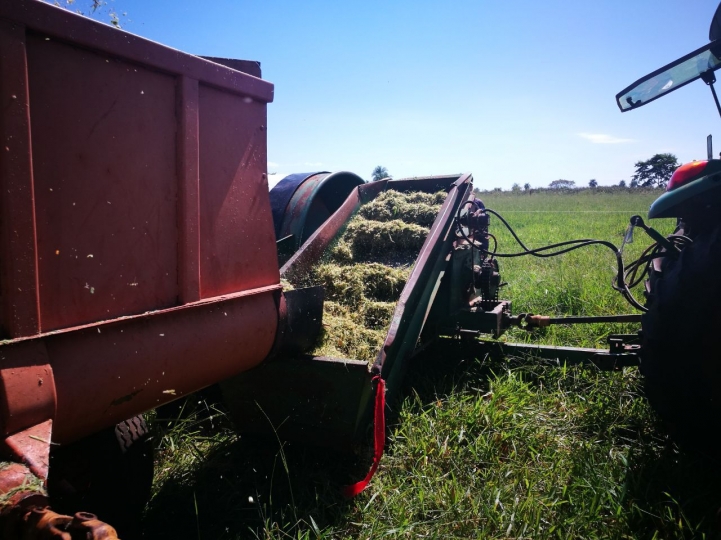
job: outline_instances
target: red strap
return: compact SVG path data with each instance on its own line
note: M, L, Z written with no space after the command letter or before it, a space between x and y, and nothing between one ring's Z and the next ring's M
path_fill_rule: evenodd
M385 381L378 375L372 379L377 382L374 409L374 453L372 466L364 479L352 485L343 487L343 495L348 498L354 497L360 493L368 486L378 467L379 463L384 451L385 439Z

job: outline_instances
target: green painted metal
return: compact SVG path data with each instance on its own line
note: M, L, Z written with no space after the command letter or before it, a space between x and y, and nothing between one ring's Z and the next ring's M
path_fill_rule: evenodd
M295 250L301 247L308 239L343 203L356 187L366 182L357 175L349 172L338 172L334 173L318 173L309 177L297 187L286 208L279 237L293 236Z
M356 443L355 436L358 404L366 402L372 397L372 387L366 362L355 360L324 357L301 356L292 358L283 358L263 363L255 369L221 383L221 388L236 425L241 432L274 434L283 440L296 440L318 445L349 449Z
M446 269L456 236L453 232L456 214L461 204L472 195L472 176L467 174L459 177L451 186L446 199L417 258L412 272L398 302L386 339L373 368L374 372L379 372L387 382L387 391L390 400L400 388L401 382L407 368L407 361L413 353L439 287L443 274Z

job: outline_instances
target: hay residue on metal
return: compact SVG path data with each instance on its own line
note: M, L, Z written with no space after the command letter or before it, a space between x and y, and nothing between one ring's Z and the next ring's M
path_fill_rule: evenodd
M25 492L29 493L34 492L38 495L47 496L47 491L42 480L36 476L27 468L24 474L25 477L22 483L10 489L4 493L0 494L0 511L4 512L9 510L11 506L15 503L14 496L21 492ZM11 467L17 466L16 463L8 461L0 461L0 472ZM15 474L23 474L19 467Z
M356 215L348 224L345 231L328 251L321 264L314 268L310 275L302 279L295 278L290 282L295 286L323 285L326 291L323 319L323 332L313 354L319 356L345 357L373 362L382 345L397 302L409 276L412 265L446 196L445 192L432 193L414 192L405 193L390 190L382 193L372 201L362 206Z

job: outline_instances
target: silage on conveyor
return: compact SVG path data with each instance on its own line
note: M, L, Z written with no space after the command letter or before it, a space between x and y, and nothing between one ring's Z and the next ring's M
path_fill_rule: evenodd
M406 193L390 190L382 193L372 201L362 206L335 244L328 251L322 262L304 279L291 283L296 286L323 285L326 291L323 319L323 332L319 342L312 354L319 356L345 357L373 362L384 340L397 302L404 287L414 261L446 196L445 192L434 193L414 192Z

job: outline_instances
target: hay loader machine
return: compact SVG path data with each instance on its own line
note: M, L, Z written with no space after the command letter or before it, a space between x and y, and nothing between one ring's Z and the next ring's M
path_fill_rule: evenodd
M195 57L33 0L0 3L0 459L0 535L5 538L116 538L112 525L143 509L153 477L153 454L143 413L218 383L239 430L266 431L272 426L280 437L345 447L358 443L375 425L374 471L383 450L385 398L392 398L415 355L431 345L445 347L461 342L480 353L527 354L570 362L591 362L608 370L639 364L640 335L611 336L609 350L515 345L495 340L509 327L596 322L639 322L641 315L563 318L511 313L511 302L501 299L500 251L488 229L491 215L507 223L474 196L471 174L366 182L350 172L293 174L268 191L265 108L273 98L273 85L261 79L259 64L246 61ZM437 214L417 252L374 362L309 355L323 327L324 287L284 288L280 281L308 273L321 262L360 207L387 191L446 193ZM619 249L607 242L581 239L530 251L519 241L523 253L543 257L598 243L613 249L619 267L615 287L639 308L629 291L628 270L644 268L684 245L685 240L665 239L635 216L632 226L646 230L659 246L626 269ZM717 179L686 181L680 189ZM348 492L360 492L372 473ZM720 170L711 160L707 171Z

